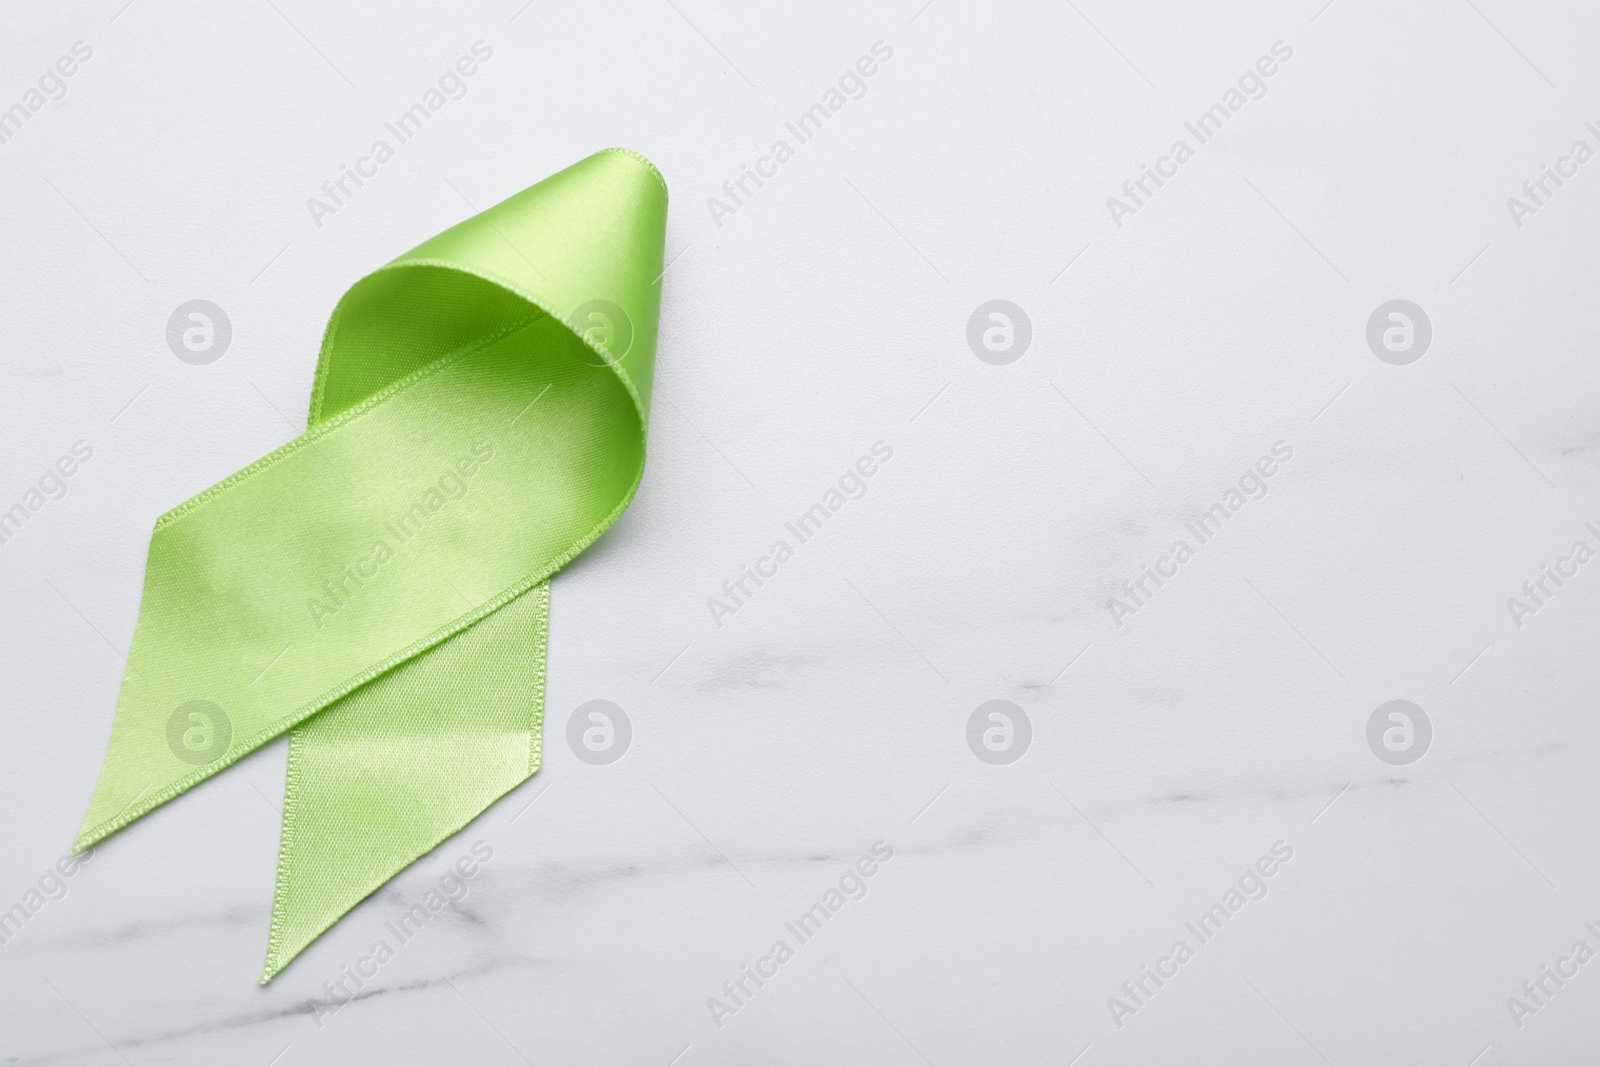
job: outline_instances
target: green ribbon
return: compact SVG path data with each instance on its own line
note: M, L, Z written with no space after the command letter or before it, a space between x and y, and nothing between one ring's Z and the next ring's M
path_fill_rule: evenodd
M660 297L667 195L660 173L638 154L613 148L594 155L431 239L356 283L339 302L325 332L304 435L160 517L152 533L143 595L106 761L76 848L84 850L287 731L290 739L280 858L263 984L352 907L533 774L540 763L550 577L608 528L628 505L642 476Z

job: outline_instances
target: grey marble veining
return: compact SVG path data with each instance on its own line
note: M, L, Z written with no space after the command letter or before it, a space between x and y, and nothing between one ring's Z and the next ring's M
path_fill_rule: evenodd
M116 0L13 13L1 65L0 506L29 513L0 543L0 1058L20 1064L635 1063L649 1065L1577 1064L1592 1060L1600 986L1598 593L1600 497L1595 228L1600 219L1598 14L1580 5L1156 4L922 3L757 8L711 3L197 6L176 0ZM648 474L624 519L554 580L544 765L539 774L353 910L269 985L261 988L286 753L275 743L109 840L70 878L52 874L78 828L104 755L154 517L295 436L327 312L352 280L470 213L612 143L637 148L661 167L673 193ZM494 59L336 211L313 208L330 181L477 40ZM164 331L174 308L200 298L225 309L232 340L209 365L176 359ZM592 765L567 744L568 718L596 698L615 702L633 726L623 758ZM402 940L394 926L475 843L494 850L461 897ZM880 442L893 453L805 540L787 529ZM793 551L763 582L727 591L782 538ZM92 452L60 486L26 496L75 447ZM819 100L831 117L801 143L788 127Z

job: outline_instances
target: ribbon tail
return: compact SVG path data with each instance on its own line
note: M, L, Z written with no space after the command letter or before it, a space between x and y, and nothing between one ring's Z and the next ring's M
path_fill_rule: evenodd
M305 434L160 516L152 531L142 598L105 762L76 845L87 849L286 732L291 740L280 858L264 983L365 897L462 828L537 770L541 741L549 578L602 535L625 510L642 480L663 277L667 194L661 175L643 157L616 148L597 153L436 236L356 282L336 306L323 339Z
M393 876L449 838L536 771L540 761L550 586L546 581L473 625L347 695L292 730L278 873L268 951L261 983L265 984L324 931ZM425 899L417 904L431 915L445 904Z

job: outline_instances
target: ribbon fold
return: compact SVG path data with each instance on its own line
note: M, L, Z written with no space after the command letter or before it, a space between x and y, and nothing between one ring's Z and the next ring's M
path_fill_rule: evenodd
M429 240L356 283L338 303L324 335L305 434L158 518L151 538L143 595L105 763L75 849L86 849L287 731L289 756L277 881L263 985L348 910L533 774L540 762L550 577L610 527L632 499L642 475L658 320L667 200L665 181L643 156L612 148L594 155Z

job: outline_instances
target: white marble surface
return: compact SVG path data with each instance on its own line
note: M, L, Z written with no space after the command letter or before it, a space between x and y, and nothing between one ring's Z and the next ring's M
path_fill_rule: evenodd
M1572 1064L1594 1062L1600 962L1589 962L1522 1019L1506 1003L1600 926L1600 792L1595 775L1600 563L1588 564L1518 628L1505 602L1600 520L1596 270L1600 161L1590 161L1517 226L1505 201L1600 121L1596 9L1574 2L980 4L965 0L765 8L710 0L425 4L102 0L6 12L0 106L16 101L80 39L94 54L0 152L5 241L0 258L0 509L81 439L94 455L0 552L0 909L23 901L77 830L103 756L155 515L295 436L326 314L352 279L453 222L608 144L630 145L658 162L674 193L650 471L620 525L555 581L546 762L538 776L342 921L270 986L260 989L285 755L274 745L114 838L0 949L0 1058L21 1064L1026 1064ZM494 59L338 213L314 226L305 202L478 39ZM720 628L705 603L879 439L894 459ZM478 840L494 850L467 896L418 935L336 1016L310 1005ZM720 227L706 204L878 40L894 50L867 86ZM1119 630L1106 604L1277 441L1294 457ZM1281 40L1293 58L1120 227L1105 204ZM588 766L562 740L572 709L600 697L626 709L635 738L620 762ZM167 316L193 297L223 306L235 335L219 361L191 367L167 350ZM1367 747L1367 717L1388 699L1416 701L1435 729L1423 759L1392 767ZM1395 297L1425 308L1434 338L1420 361L1395 367L1367 348L1367 317ZM968 716L995 698L1025 708L1034 736L1021 761L994 767L967 748ZM970 313L994 297L1025 308L1033 341L1009 366L980 362L964 337ZM806 944L785 929L878 840L894 857ZM1280 840L1294 855L1205 945L1185 929ZM782 938L795 954L720 1027L706 1004ZM1107 1004L1181 938L1194 954L1130 1016Z

